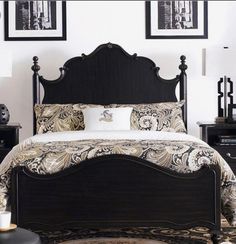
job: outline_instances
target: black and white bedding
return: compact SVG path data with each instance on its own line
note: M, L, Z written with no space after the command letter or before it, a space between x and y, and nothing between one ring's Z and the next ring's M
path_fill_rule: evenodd
M79 163L84 160L102 155L113 154L123 154L135 156L145 159L153 163L170 169L177 172L188 173L199 170L204 165L218 164L221 169L221 199L222 213L231 225L236 225L236 178L229 166L219 154L219 153L200 140L184 133L179 133L159 131L136 131L80 131L54 132L37 135L27 139L18 145L9 153L0 166L0 209L3 210L10 206L10 202L8 202L8 192L10 184L10 175L12 168L20 165L24 165L33 172L40 174L51 174L59 171Z

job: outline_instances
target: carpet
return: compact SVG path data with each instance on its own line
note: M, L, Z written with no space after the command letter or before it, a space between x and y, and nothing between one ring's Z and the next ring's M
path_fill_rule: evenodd
M153 240L144 239L132 238L96 238L96 239L91 238L89 239L77 240L67 241L59 244L166 244L166 242L157 241Z
M194 228L186 230L178 230L180 231L164 228L155 227L151 228L134 228L100 229L68 229L61 231L48 231L46 232L33 230L40 235L43 244L102 244L208 244L212 243L210 239L210 235L207 228ZM228 226L228 225L224 220L222 223L222 231L219 244L236 244L236 228Z

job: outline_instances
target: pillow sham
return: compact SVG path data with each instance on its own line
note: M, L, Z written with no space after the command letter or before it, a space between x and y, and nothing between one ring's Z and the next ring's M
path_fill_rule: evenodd
M161 131L178 132L182 132L186 133L186 130L184 122L182 118L182 110L181 108L184 104L184 100L179 102L165 102L161 103L139 104L115 104L104 106L107 107L134 107L131 116L131 130L148 130Z
M102 105L90 104L35 104L34 108L36 119L36 130L37 134L52 132L66 131L83 130L84 128L84 122L82 110L89 107L103 107Z
M84 120L85 126L85 130L130 130L130 119L133 108L129 107L124 108L88 108L83 110Z

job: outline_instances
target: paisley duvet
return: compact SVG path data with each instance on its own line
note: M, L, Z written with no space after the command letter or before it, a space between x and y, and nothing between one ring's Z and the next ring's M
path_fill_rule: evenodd
M219 153L197 138L181 133L150 131L92 131L76 131L74 132L60 132L37 135L27 139L15 147L6 157L0 166L0 209L3 210L10 206L8 199L8 192L10 184L10 175L12 168L19 165L23 165L33 172L40 174L51 174L59 171L79 163L84 160L103 155L112 154L123 154L137 156L159 165L170 169L177 172L188 173L199 170L204 165L208 165L215 164L220 166L221 170L221 199L222 213L231 225L236 225L236 178L229 166L219 154Z

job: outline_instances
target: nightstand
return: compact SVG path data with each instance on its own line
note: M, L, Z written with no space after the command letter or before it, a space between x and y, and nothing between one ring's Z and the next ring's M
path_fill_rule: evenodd
M224 123L217 123L217 124L213 122L212 123L206 122L198 122L197 124L199 125L200 129L200 135L201 139L207 143L213 148L217 150L230 166L236 175L236 124Z
M6 124L0 124L0 164L4 158L7 154L15 145L19 143L19 130L21 127L22 126L18 123L10 123Z

